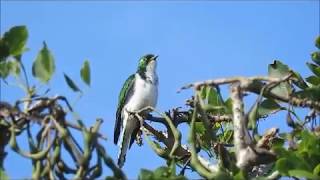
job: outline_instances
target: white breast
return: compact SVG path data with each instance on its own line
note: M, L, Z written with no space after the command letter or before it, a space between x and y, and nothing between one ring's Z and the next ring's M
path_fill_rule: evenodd
M158 92L157 85L158 84L153 84L149 82L144 81L140 76L141 75L136 74L136 80L134 86L134 92L126 106L125 104L125 109L126 109L131 112L137 111L149 106L155 107L157 103ZM157 77L156 80L157 82Z

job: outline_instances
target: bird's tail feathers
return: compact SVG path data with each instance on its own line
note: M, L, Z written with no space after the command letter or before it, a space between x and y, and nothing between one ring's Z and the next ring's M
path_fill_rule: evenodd
M124 164L126 157L126 153L130 145L132 135L136 128L136 123L133 118L132 120L125 118L126 120L124 123L124 127L121 134L120 138L119 147L118 162L118 166L121 168Z
M131 133L125 128L124 128L122 133L122 137L120 142L119 145L118 163L118 165L121 169L123 167L126 157L126 153L128 149L130 142L131 137Z

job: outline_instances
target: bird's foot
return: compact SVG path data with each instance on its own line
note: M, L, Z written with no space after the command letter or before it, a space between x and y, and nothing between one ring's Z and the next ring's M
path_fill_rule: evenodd
M138 146L142 146L143 144L142 136L142 132L143 131L139 130L136 136L136 143Z

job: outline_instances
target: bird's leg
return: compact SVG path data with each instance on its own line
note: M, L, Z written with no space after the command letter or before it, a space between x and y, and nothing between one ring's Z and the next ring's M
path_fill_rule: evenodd
M130 115L134 115L139 121L140 125L140 130L142 129L144 122L144 120L148 114L147 113L153 110L153 107L149 106L146 107L140 110L131 112L131 111L126 110Z
M142 131L144 120L144 118L140 115L141 111L142 110L138 111L129 111L126 109L125 108L126 112L130 115L128 116L133 116L135 120L138 120L139 122L140 127L139 128L135 138L136 140L137 145L141 146L143 145L142 138Z
M142 116L140 114L141 111L135 111L133 112L126 110L130 115L132 115L137 119L138 119L140 126L140 130L141 128L142 126L143 128L143 124L144 120Z
M141 146L143 145L142 138L142 131L144 122L144 118L142 116L141 117L139 113L136 113L136 117L138 118L140 125L140 127L136 135L136 141L137 145Z
M145 120L149 112L154 110L154 108L150 106L147 106L147 107L140 109L142 110L135 111L131 112L133 111L127 111L129 110L125 109L130 116L132 115L136 117L135 118L139 121L140 127L136 135L136 142L139 146L143 145L142 138L142 131L144 127L143 125L144 123L144 118Z

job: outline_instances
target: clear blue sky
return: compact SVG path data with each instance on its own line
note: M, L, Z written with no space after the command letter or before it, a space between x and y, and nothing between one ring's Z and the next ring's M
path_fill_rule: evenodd
M319 33L319 1L233 1L171 2L165 1L157 2L139 1L133 2L75 1L71 2L63 1L33 1L29 2L19 1L1 1L1 33L16 25L27 25L29 32L28 46L31 50L24 54L23 60L30 74L31 64L45 39L54 55L57 67L55 75L50 84L52 94L65 94L73 103L78 95L70 91L64 82L62 72L68 73L80 86L85 92L84 96L76 103L75 108L81 117L88 125L93 123L96 117L101 117L106 121L101 129L110 139L104 143L109 154L115 159L117 152L117 148L112 142L112 137L118 94L123 82L131 73L135 72L138 58L147 53L159 54L158 72L160 79L158 109L164 111L170 108L184 105L184 100L191 95L191 90L176 95L176 90L186 83L199 80L240 75L265 75L267 71L267 65L275 59L279 59L306 77L310 73L305 65L314 49L314 39ZM128 154L124 169L130 178L136 178L140 168L153 169L166 163L162 159L156 158L146 143L144 147L133 146ZM11 178L31 177L30 162L10 153L5 162L5 166ZM79 70L85 59L89 59L92 71L92 85L90 89L80 82ZM23 96L22 91L15 88L1 85L1 99L10 102ZM282 118L278 118L266 125L276 125L281 128L280 124L284 123ZM33 82L40 85L37 81Z

